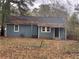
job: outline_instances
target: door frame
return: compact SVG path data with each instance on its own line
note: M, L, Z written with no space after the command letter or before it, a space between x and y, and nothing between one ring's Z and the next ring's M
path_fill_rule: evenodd
M54 28L53 38L57 39L61 39L60 38L60 28L58 28L59 32L58 36L59 35L58 37L55 37L55 29L57 28Z

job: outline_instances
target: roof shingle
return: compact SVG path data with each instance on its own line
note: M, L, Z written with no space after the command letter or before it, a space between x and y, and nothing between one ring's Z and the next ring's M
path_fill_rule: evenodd
M41 17L27 16L9 16L8 19L9 20L5 23L10 24L37 24L39 26L46 26L59 27L63 27L65 23L65 20L67 20L63 17Z

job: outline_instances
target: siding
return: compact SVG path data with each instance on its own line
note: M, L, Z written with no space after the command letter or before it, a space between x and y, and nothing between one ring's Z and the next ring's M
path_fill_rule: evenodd
M54 28L51 28L51 32L50 33L42 32L41 31L41 27L38 28L39 36L41 38L49 38L50 39L55 38L54 35ZM60 28L60 38L63 39L65 38L65 32L64 28Z
M11 25L7 25L7 36L23 36L28 37L32 37L32 35L37 35L37 26L25 25L19 25L19 32L14 32L14 25L10 24Z
M38 27L38 31L39 33L38 34L40 38L48 38L52 39L53 38L53 34L54 28L53 30L52 28L50 33L48 32L41 32L41 27Z
M37 37L38 37L38 26L34 25L32 25L32 36Z
M7 36L20 36L31 37L36 36L34 37L38 36L40 38L47 38L51 39L54 38L54 28L51 28L51 32L50 33L48 32L49 33L43 32L41 32L41 27L37 27L36 25L19 25L19 32L14 32L14 25L10 24L11 25L7 25ZM63 39L65 38L65 32L64 28L60 28L60 38Z

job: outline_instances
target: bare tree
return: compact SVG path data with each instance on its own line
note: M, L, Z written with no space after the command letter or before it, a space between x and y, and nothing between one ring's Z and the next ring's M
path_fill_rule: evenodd
M20 15L26 15L26 13L29 14L27 12L29 9L28 5L31 5L32 6L34 1L36 0L0 0L0 5L2 18L1 31L1 35L4 36L4 31L5 23L6 19L8 22L7 18L10 14L11 12L11 8L10 10L11 6L11 3L16 4L17 4L18 9L20 13Z
M50 6L48 5L40 5L39 12L40 16L50 16Z
M39 16L39 9L38 8L34 8L32 12L32 16Z
M68 32L69 36L73 39L76 39L76 35L77 31L76 33L77 24L78 20L77 22L77 15L74 13L70 18L68 22Z

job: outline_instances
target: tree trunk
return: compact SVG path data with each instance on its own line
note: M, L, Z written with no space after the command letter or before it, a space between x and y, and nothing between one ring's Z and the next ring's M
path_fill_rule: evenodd
M6 19L10 14L10 0L6 0L6 4L4 0L3 2L2 9L2 18L1 31L1 36L4 36L5 34L5 23Z

